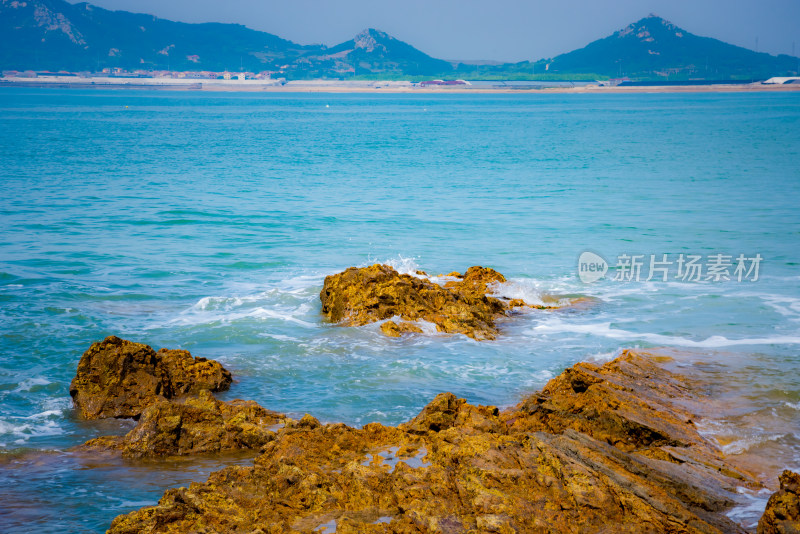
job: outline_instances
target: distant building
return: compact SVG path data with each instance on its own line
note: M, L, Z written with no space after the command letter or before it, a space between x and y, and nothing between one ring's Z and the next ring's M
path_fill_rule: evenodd
M795 84L800 83L800 77L773 77L761 83L765 84Z

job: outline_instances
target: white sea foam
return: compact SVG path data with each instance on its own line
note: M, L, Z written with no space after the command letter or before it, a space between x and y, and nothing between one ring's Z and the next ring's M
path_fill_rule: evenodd
M22 392L26 392L30 391L33 387L38 386L44 386L50 384L51 382L45 378L41 377L33 377L23 380L13 391L17 393Z
M721 450L726 454L731 455L741 454L766 443L778 441L791 436L791 433L779 432L769 432L762 429L758 430L743 428L739 425L723 420L706 418L695 421L698 430L702 435L715 439L722 436L726 440L733 436L737 438L720 446Z
M605 352L600 352L587 355L585 359L587 362L594 363L604 363L608 362L612 360L621 354L620 349L615 351Z
M536 371L531 375L538 380L549 380L553 378L554 377L554 373L548 370L538 370L540 371Z
M59 420L51 419L46 419L39 421L31 421L39 418L43 415L54 415L42 413L27 417L17 418L0 419L0 440L0 446L7 446L6 439L17 445L24 443L33 437L38 437L58 435L63 434L64 431L59 424ZM62 413L58 411L59 417Z
M742 503L728 511L727 516L733 521L740 524L747 529L754 529L756 526L765 509L771 492L767 489L762 489L757 492L752 491L742 487L738 487L737 491L741 496Z
M784 402L784 405L788 407L796 410L800 410L800 402L793 402L795 403L790 402L786 401L788 402Z
M278 334L270 333L261 333L259 337L264 337L274 339L278 341L293 342L300 342L300 339L290 336Z
M417 272L420 268L416 260L418 258L409 258L398 255L398 257L389 259L382 262L377 262L388 265L396 270L399 274L407 274L412 276L423 277L422 275L418 275Z
M545 305L542 300L543 290L540 282L530 279L513 279L503 283L498 283L492 284L489 288L494 296L501 298L514 299L519 299L530 305Z
M309 292L309 287L296 287L290 289L274 288L254 294L231 296L210 296L201 298L192 306L171 320L170 324L186 325L190 326L213 323L228 323L248 318L266 320L275 319L307 327L316 327L315 323L303 319L313 311L312 301L317 298L316 291Z
M440 334L435 324L431 322L420 319L412 321L409 321L399 316L394 316L390 318L376 323L374 324L377 326L384 323L384 322L393 321L397 323L402 322L407 322L413 324L421 329L424 334L429 335L435 335Z
M611 322L586 324L576 323L569 323L557 318L554 318L532 328L530 333L536 335L546 334L574 333L591 335L620 340L639 340L658 345L672 345L699 348L715 348L748 345L800 344L800 336L775 336L760 338L729 339L723 336L711 336L703 340L694 340L681 337L654 333L639 333L611 327Z
M748 451L753 448L766 443L777 441L789 436L791 434L783 433L775 433L773 434L767 434L749 435L740 439L735 440L721 447L722 451L727 455L732 455L741 454Z

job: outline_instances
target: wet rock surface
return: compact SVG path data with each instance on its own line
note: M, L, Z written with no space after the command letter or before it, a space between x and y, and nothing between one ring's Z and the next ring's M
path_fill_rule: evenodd
M143 458L226 452L237 450L258 449L274 438L276 427L287 420L283 415L264 409L253 401L236 400L228 402L217 401L207 389L197 395L170 401L162 399L144 409L136 427L123 437L110 436L93 439L82 446L78 450L105 450L120 451L124 458Z
M268 441L252 467L229 467L212 474L206 482L167 491L157 505L116 517L109 533L212 532L272 533L325 531L344 533L399 532L403 533L520 532L744 532L724 514L737 500L737 487L760 487L753 478L726 465L718 447L698 434L690 413L681 407L680 399L699 396L683 379L635 353L629 351L603 367L578 363L515 408L502 412L492 406L473 406L450 393L439 394L412 420L395 428L373 423L358 429L341 424L321 424L311 416L289 422Z
M232 381L231 373L216 361L193 357L188 351L163 349L157 352L147 345L133 342L111 336L100 342L95 343L81 356L76 375L70 385L70 395L81 416L88 419L113 417L124 418L138 418L146 407L161 400L197 393L203 390L220 391L228 389Z
M491 296L490 284L506 281L503 275L492 269L477 266L469 268L463 275L455 272L447 275L454 279L440 285L427 279L400 273L388 265L377 264L363 268L352 267L340 273L326 277L320 296L323 315L332 321L351 326L359 326L400 316L405 322L380 328L387 335L396 337L405 332L416 332L418 327L407 322L423 320L434 324L438 331L448 333L461 333L478 340L493 339L498 335L497 319L505 316L514 307L525 306L520 300L511 301Z
M772 495L767 504L766 509L757 527L757 534L800 534L800 474L785 470L779 478L780 490Z

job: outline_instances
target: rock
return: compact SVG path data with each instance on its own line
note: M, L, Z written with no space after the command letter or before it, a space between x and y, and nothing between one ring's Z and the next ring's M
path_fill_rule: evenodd
M493 269L478 266L474 266L467 269L463 276L456 273L451 273L451 275L458 275L459 281L452 281L445 283L445 287L461 294L479 298L490 293L489 285L495 283L501 283L506 282L505 276Z
M779 478L780 490L772 495L769 499L764 513L757 526L757 534L800 534L800 475L786 469Z
M358 326L398 316L407 321L425 320L434 324L439 331L449 333L461 333L476 339L492 339L497 335L496 319L505 315L507 307L503 300L486 295L486 285L492 280L503 276L490 269L474 267L467 271L471 278L450 282L444 287L422 278L399 273L389 266L376 264L368 267L360 268L352 267L341 273L326 277L320 296L322 303L322 313L332 321L352 326ZM392 326L381 328L389 336L398 332Z
M512 422L519 430L540 431L563 433L566 428L571 428L628 451L665 445L681 447L705 442L694 426L686 423L694 417L676 403L676 399L688 399L694 396L688 383L679 376L662 369L650 360L642 357L631 351L624 351L620 357L601 367L586 363L578 363L548 383L541 392L528 398L520 407L519 411L510 415Z
M544 390L504 413L493 407L474 406L450 393L440 394L409 422L394 428L372 423L358 429L341 424L322 424L309 416L278 431L251 467L230 467L212 474L206 482L167 491L157 505L116 517L108 531L113 534L141 532L163 533L196 532L267 533L310 532L332 523L342 533L399 532L608 532L737 533L745 531L724 514L738 499L737 487L759 487L756 481L726 465L717 447L698 434L680 399L699 396L681 379L631 351L601 367L578 364L549 383Z
M498 333L497 320L513 313L517 308L530 308L542 310L568 309L579 310L596 303L596 299L578 296L551 297L551 304L543 305L526 304L522 299L510 299L493 296L493 284L506 282L505 276L493 269L477 266L470 267L463 275L453 271L446 276L451 279L440 285L426 278L425 272L417 271L418 276L400 274L390 266L377 264L363 268L352 267L340 273L326 277L320 296L323 315L332 321L348 326L359 326L382 320L381 330L386 336L397 337L409 332L422 333L422 329L408 321L423 320L434 324L439 332L464 334L477 340L494 339ZM399 317L405 321L386 320Z
M91 419L110 417L127 418L138 418L144 409L152 403L189 394L195 394L205 389L220 391L227 390L232 381L231 374L216 361L192 357L188 351L162 349L157 352L147 345L127 341L111 335L102 342L93 343L80 359L75 377L70 384L70 394L76 407L84 418Z
M387 337L401 337L401 335L409 333L423 333L422 329L416 325L412 323L402 321L398 323L392 321L388 321L381 324L380 329Z
M102 437L91 440L78 449L83 450L120 450L124 458L160 457L223 452L236 450L259 449L274 437L274 426L286 419L283 415L264 409L255 402L238 400L227 402L217 401L207 389L197 395L171 401L164 399L155 402L144 409L136 427L123 437Z

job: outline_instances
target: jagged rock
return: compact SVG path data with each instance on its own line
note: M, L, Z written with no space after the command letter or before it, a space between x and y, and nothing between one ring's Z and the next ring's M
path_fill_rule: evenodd
M157 352L147 345L136 343L111 336L100 342L93 343L80 359L76 375L70 386L70 394L76 407L84 418L91 419L110 417L137 418L147 406L162 399L169 399L188 394L195 394L205 389L220 391L227 390L232 381L231 374L216 361L192 357L188 351L162 349Z
M186 455L250 449L259 449L274 437L275 425L285 421L285 416L265 409L253 401L236 400L229 402L217 401L207 389L197 395L171 401L163 399L150 405L143 411L136 427L123 437L101 437L89 441L79 448L83 450L118 450L126 458L135 458Z
M679 378L631 352L602 367L579 365L550 382L542 392L505 413L493 407L476 407L450 393L438 395L416 418L396 428L373 423L358 429L341 424L321 424L309 416L278 431L251 467L230 467L212 474L206 482L167 491L157 505L117 517L108 531L113 534L141 532L161 533L200 532L262 533L310 532L335 522L337 533L408 532L607 532L736 533L745 531L724 515L737 499L737 486L759 487L756 481L726 465L717 447L700 436L679 400L695 393ZM657 403L643 415L637 412L651 402Z
M352 267L340 273L326 277L320 296L322 303L322 313L332 321L353 326L358 326L398 316L407 321L425 320L434 324L439 331L450 333L462 333L475 339L492 339L497 335L496 319L505 315L508 306L500 299L486 295L488 283L505 280L497 271L478 267L471 267L462 280L448 282L445 287L422 278L399 273L390 266L376 264L368 267L360 268ZM390 335L396 331L389 326L381 330Z
M642 357L631 351L624 351L620 357L601 367L586 363L578 363L548 383L541 392L528 398L520 407L520 411L511 414L512 424L521 430L561 433L568 427L626 450L635 450L645 447L665 445L683 447L704 441L692 424L686 424L694 417L676 403L676 399L688 399L694 396L688 383L680 376L667 372L648 359Z
M780 490L772 495L768 501L765 511L757 526L757 534L800 534L800 475L786 469L779 478Z
M416 325L412 323L402 321L398 323L394 321L387 321L382 323L380 327L381 331L388 337L401 337L401 335L408 333L423 333L422 329Z

